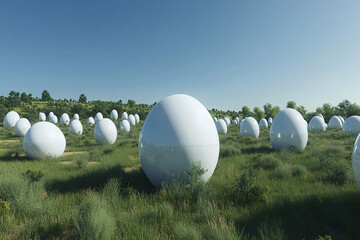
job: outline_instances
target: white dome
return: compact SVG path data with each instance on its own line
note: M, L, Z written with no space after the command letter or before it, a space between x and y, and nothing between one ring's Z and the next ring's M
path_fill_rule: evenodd
M341 129L342 127L342 123L341 119L337 116L332 116L329 121L329 124L328 125L330 129Z
M303 150L306 146L308 139L308 132L302 116L299 112L295 110L290 108L286 108L278 113L275 117L272 124L270 131L270 140L272 145L275 150L280 150L283 148L289 148L293 147L299 150Z
M41 112L39 114L39 121L46 121L46 117L45 113Z
M91 126L95 124L95 121L93 117L89 117L87 122L89 126L90 125Z
M343 133L346 134L351 134L353 136L357 136L360 132L360 117L358 116L351 116L344 122L343 127Z
M56 115L52 114L51 118L50 116L49 119L50 122L55 124L58 123L58 119Z
M321 117L324 121L325 121L323 116L320 112L317 116Z
M216 122L216 127L219 134L226 134L227 132L227 125L223 119L221 119Z
M70 121L69 115L67 113L63 113L60 118L60 124L65 125L69 125Z
M266 119L264 118L262 118L259 123L259 127L262 128L268 128L268 123Z
M353 148L352 157L352 167L354 175L356 181L358 186L360 187L360 140L360 136L359 134L356 140Z
M20 118L22 119L18 120L16 124L15 123L14 131L16 135L17 136L21 137L25 136L25 135L30 128L31 126L30 122L25 118Z
M217 122L217 118L215 117L213 117L214 124L215 123Z
M29 158L34 159L40 159L50 157L58 157L62 155L65 149L66 145L66 141L64 135L58 127L52 123L48 122L38 122L31 127L26 134L24 138L23 145L24 151Z
M135 118L131 113L128 117L128 120L131 126L135 126L136 122Z
M50 120L53 115L54 117L54 113L52 112L51 111L48 115L48 117Z
M110 114L110 119L115 120L119 119L118 118L118 113L116 109L113 109Z
M103 117L102 113L98 112L95 116L95 119L94 119L96 123L100 120L104 118Z
M340 119L342 123L343 125L345 121L343 117L342 116L338 116Z
M235 117L235 119L237 122L238 124L240 121L239 117Z
M223 121L224 119L225 122L227 126L229 126L231 122L229 118L225 117L224 117Z
M140 119L139 115L137 114L134 115L136 122L137 123L139 123Z
M73 120L79 120L79 116L76 112L73 116Z
M323 119L319 116L317 116L313 117L310 121L309 126L309 131L325 131L326 129L326 125Z
M77 135L81 135L83 131L83 127L80 121L76 119L75 119L70 123L69 128L69 133L73 133Z
M128 119L128 114L125 112L123 112L122 115L122 120L127 119Z
M94 132L94 136L97 143L106 144L112 144L116 141L117 137L117 130L115 125L113 121L107 118L103 118L97 122Z
M124 121L123 119L120 125L120 131L123 131L130 132L130 122L129 124L128 120L124 119Z
M191 169L193 164L199 164L206 172L202 175L202 179L206 181L212 176L217 164L219 153L219 137L211 116L206 108L197 100L190 96L182 94L175 94L165 98L155 105L145 120L139 139L139 154L142 167L145 173L154 186L161 187L161 182L171 180L175 176L182 178L185 176L184 171Z
M240 136L243 137L251 137L258 138L260 132L259 125L256 120L252 117L246 117L242 123L240 127Z
M270 117L268 120L268 124L271 125L273 121L274 120Z
M10 129L14 127L15 127L15 126L17 122L20 118L18 113L14 111L12 111L8 112L5 116L3 121L3 125L5 129Z

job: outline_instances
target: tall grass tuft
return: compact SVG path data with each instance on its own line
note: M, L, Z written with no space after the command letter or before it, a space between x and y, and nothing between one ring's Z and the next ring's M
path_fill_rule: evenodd
M202 239L201 235L196 229L196 228L191 225L181 222L177 224L176 224L173 231L174 237L174 239L183 240L198 240Z
M342 185L349 181L351 177L350 176L349 170L346 164L342 162L337 162L339 163L335 163L328 171L328 173L325 179L328 182L338 185Z
M117 178L112 178L108 180L108 181L105 185L102 191L102 195L109 203L114 204L117 199L119 199L120 196L122 192L121 185L121 180Z
M158 203L154 205L154 206L150 208L147 214L147 218L158 223L161 222L169 222L173 217L174 210L173 206L169 203L167 202L163 202L165 203Z
M287 235L285 231L282 227L281 221L280 219L277 221L271 221L271 222L267 219L265 219L265 220L261 222L259 227L258 229L259 239L264 240L283 240L288 239Z
M276 168L283 164L282 163L279 159L277 159L270 155L263 155L254 159L254 167L259 168L265 169L267 170L271 170Z

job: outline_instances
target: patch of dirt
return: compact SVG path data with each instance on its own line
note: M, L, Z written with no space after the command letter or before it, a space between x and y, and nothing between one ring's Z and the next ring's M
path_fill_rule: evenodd
M102 162L93 161L92 161L88 162L88 164L89 166L94 165L100 164Z
M62 156L65 156L77 154L82 154L87 152L85 151L76 151L72 152L64 152Z
M130 155L128 156L130 160L134 161L138 160L138 157L132 156L134 155Z
M0 140L0 143L10 143L19 142L20 140L21 139L17 139L15 140Z
M72 164L72 161L62 161L64 162L60 162L60 164L68 165Z
M129 173L127 172L131 172L137 169L142 165L140 164L130 167L125 167L123 168L124 172Z

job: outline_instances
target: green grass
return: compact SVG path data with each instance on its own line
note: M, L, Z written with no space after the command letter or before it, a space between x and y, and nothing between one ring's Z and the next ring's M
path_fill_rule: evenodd
M0 128L0 199L9 206L0 215L0 239L317 239L321 236L330 236L334 239L360 239L360 224L358 220L360 213L360 192L353 177L351 163L351 152L356 137L343 135L339 129L318 133L309 133L309 143L303 152L285 150L277 152L272 149L269 139L269 129L262 129L258 139L239 137L239 126L229 126L227 135L220 135L220 157L215 171L209 182L205 184L199 181L184 183L177 182L167 188L160 190L153 187L141 169L137 145L142 123L138 126L132 128L130 133L119 133L117 141L111 146L96 145L93 135L94 127L87 126L83 118L84 131L82 136L68 135L68 127L61 126L67 141L66 152L76 152L76 154L67 154L55 159L30 160L23 154L21 138L15 137L14 133ZM256 177L252 180L242 177L247 171L254 171ZM246 201L241 200L243 193L248 194ZM247 184L243 188L238 184ZM3 141L11 139L16 142ZM115 126L119 127L120 121Z

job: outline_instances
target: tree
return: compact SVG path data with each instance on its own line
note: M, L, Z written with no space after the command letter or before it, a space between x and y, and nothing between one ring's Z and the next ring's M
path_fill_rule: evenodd
M251 112L249 107L245 106L242 107L242 112L243 118L251 116Z
M298 106L300 107L296 107L296 109L305 119L307 112L307 111L303 105Z
M21 102L28 102L28 95L24 92L22 93L21 94Z
M42 101L52 101L53 100L50 95L50 93L46 90L45 89L42 93Z
M294 101L288 101L287 104L287 108L291 108L296 109L296 102Z
M129 99L127 103L128 106L130 107L134 107L136 104L137 103L133 100Z
M87 103L87 98L83 92L79 97L79 103Z
M278 106L272 106L272 104L268 103L263 106L264 110L265 116L266 119L273 118L274 118L279 111L280 113L280 107Z
M9 94L8 99L8 103L10 108L12 108L17 107L21 105L21 101L20 94L19 92L16 92L12 90Z
M254 113L254 117L255 117L257 121L259 121L263 118L265 117L265 113L258 107L254 107L253 111Z

